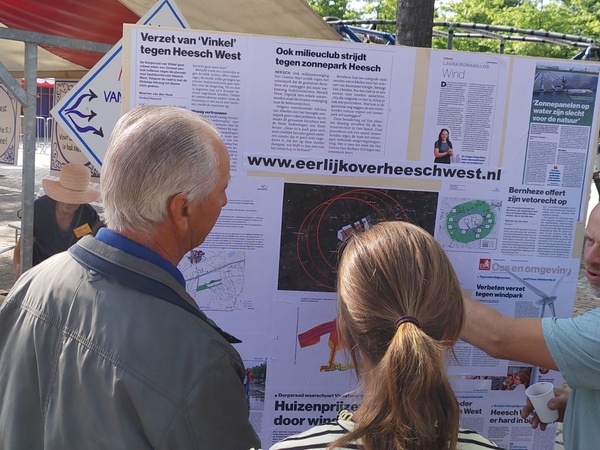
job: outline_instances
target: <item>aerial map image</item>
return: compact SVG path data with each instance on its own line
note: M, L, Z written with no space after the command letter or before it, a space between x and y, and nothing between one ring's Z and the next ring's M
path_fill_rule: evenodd
M444 248L456 250L496 250L498 237L497 221L501 210L502 202L498 200L477 200L467 199L445 198L440 202L438 224L439 229L436 238Z
M418 225L433 235L435 227L438 193L419 191L286 183L284 189L282 224L278 286L278 290L334 292L339 247L353 234L382 221L405 221Z

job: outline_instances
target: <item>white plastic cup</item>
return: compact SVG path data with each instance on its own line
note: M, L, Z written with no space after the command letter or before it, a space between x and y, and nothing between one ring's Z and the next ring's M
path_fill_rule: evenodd
M558 420L559 414L557 410L552 410L548 408L548 402L555 397L554 392L554 385L549 382L539 382L530 386L526 389L526 393L531 402L540 421L544 423L551 423Z

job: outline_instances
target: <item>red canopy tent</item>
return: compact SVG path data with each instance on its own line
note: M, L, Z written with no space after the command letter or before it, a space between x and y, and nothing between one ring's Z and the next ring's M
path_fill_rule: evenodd
M87 2L68 0L1 0L0 5L0 21L9 28L55 35L109 44L115 44L122 36L122 23L136 23L140 18L116 0L96 0L92 2ZM101 58L103 54L65 48L41 46L52 53L70 62L89 69Z
M96 0L89 2L78 0L0 0L0 27L33 32L105 44L114 45L122 36L122 23L135 23L154 4L156 0ZM339 40L340 36L312 10L304 0L196 0L174 0L192 28L206 30ZM38 60L38 77L79 78L101 58L103 54L69 48L40 45ZM14 76L23 77L23 43L0 39L0 61ZM10 47L19 46L16 50Z

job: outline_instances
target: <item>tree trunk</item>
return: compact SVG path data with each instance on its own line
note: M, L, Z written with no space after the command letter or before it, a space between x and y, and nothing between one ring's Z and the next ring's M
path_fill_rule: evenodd
M430 48L432 43L432 31L435 0L397 0L397 18L396 43L400 45Z

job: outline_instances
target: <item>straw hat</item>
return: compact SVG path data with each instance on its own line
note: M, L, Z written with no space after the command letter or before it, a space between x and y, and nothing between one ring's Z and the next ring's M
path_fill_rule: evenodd
M44 178L42 181L43 188L46 194L55 201L72 204L84 204L89 203L99 198L100 192L89 185L91 177L89 169L83 165L74 163L69 163L62 166L58 181Z

